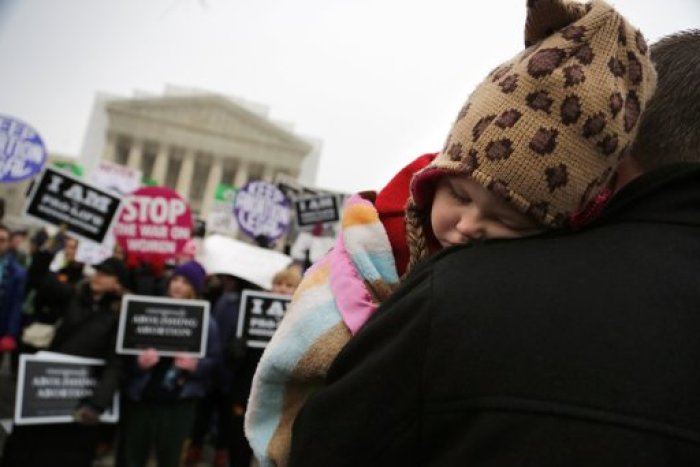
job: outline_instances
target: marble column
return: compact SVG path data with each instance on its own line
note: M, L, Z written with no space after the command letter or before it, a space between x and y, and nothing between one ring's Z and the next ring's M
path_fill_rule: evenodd
M158 151L156 157L150 177L160 186L164 185L168 168L169 160L169 147L165 144L161 143L158 148Z
M130 147L129 151L126 165L130 168L138 170L141 170L143 149L143 144L139 141L133 141Z
M221 157L214 156L211 166L210 166L201 206L200 213L200 217L207 220L210 211L217 187L221 183L223 171L223 162Z
M194 169L194 160L195 156L194 151L187 150L183 156L183 158L178 175L176 190L182 198L188 200L190 191Z
M237 188L242 188L247 182L249 177L248 173L249 167L249 163L246 161L240 160L234 176L233 185Z
M117 138L113 135L109 134L106 138L103 153L103 160L111 162L115 160L117 148Z
M262 176L262 180L272 183L274 178L275 172L275 168L271 166L265 165L264 168Z

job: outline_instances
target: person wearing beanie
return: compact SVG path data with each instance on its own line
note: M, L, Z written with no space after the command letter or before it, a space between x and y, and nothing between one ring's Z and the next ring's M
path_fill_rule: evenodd
M398 285L400 277L407 272L410 256L406 219L406 207L410 194L409 187L414 174L435 160L436 154L425 154L404 167L378 194L364 193L350 198L346 205L342 222L343 230L337 240L336 248L318 263L300 286L301 295L294 298L280 328L266 348L255 375L246 417L246 433L258 460L263 465L285 466L288 458L293 420L311 391L321 383L330 364L346 342L366 321ZM464 186L464 181L447 176L445 184L436 190L435 202L431 203L430 218L424 220L427 234L426 251L435 252L443 247L466 243L475 238L515 238L538 232L542 227L477 184ZM325 301L317 302L305 296L313 297L324 282L328 284L327 291L336 307L328 308ZM472 213L475 205L499 216L483 221ZM331 327L325 322L319 327L319 316L323 314L336 325ZM485 227L483 235L470 232Z
M700 358L697 271L700 240L699 87L691 85L700 79L700 35L696 32L664 40L650 49L659 74L656 95L621 89L622 107L613 120L622 118L622 133L616 137L630 147L615 155L614 176L608 184L607 167L597 167L605 176L572 178L601 161L593 157L576 166L578 150L569 152L570 159L552 159L567 167L567 186L577 180L582 192L564 196L551 182L527 157L521 159L527 178L500 172L492 142L515 138L490 127L503 112L469 136L456 122L452 134L474 158L461 160L462 166L483 189L492 191L523 214L549 226L565 226L595 203L600 213L574 233L561 229L514 241L488 240L446 250L417 266L402 285L345 347L329 370L325 384L307 401L294 424L289 466L458 466L619 466L700 465L700 387L694 372ZM546 80L540 70L565 70L576 53L553 53L545 63L535 58L541 50L556 49L559 39L581 38L580 47L590 46L594 57L611 65L587 76L585 82L604 83L608 73L619 74L620 86L633 86L640 74L653 75L642 35L608 5L595 1L588 5L530 0L527 27L544 33L526 36L529 50L514 63ZM415 216L424 215L431 194L445 178L431 179L438 171L455 172L444 152L414 183ZM600 134L611 130L611 112L589 106L582 107L580 119L602 112L606 123ZM625 119L631 136L634 123L649 132L627 142ZM636 100L630 97L628 117L624 117L628 97L634 95L647 110L636 118ZM552 116L563 104L550 92ZM606 205L599 208L604 185L611 193ZM544 148L538 136L531 151ZM590 134L583 125L578 135ZM492 131L482 146L479 139ZM484 117L474 115L474 126Z
M458 113L442 151L432 164L420 171L413 179L407 219L409 235L410 267L428 254L422 220L430 205L438 180L447 175L467 176L534 221L551 228L567 227L572 216L584 209L608 186L621 159L626 156L637 132L640 117L655 89L656 75L641 34L604 2L596 1L586 4L556 0L530 1L525 32L525 50L497 68L477 87Z
M179 466L185 447L185 442L192 429L197 401L206 395L212 378L221 358L221 344L215 320L209 319L206 351L204 358L198 359L184 354L171 357L161 357L156 349L147 349L136 357L130 358L127 364L127 381L125 385L125 402L124 413L120 420L119 461L128 466L143 466L147 464L151 450L155 451L158 466ZM192 260L175 267L168 282L167 297L183 300L197 299L203 293L207 272L199 262Z
M176 267L172 273L169 285L169 295L174 298L181 298L188 299L200 297L204 290L206 278L206 272L203 266L198 261L190 260Z

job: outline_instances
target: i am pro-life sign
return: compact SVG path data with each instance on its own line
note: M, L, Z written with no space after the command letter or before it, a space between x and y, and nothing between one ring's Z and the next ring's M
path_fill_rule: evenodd
M91 397L99 381L99 377L104 365L104 360L90 359L46 352L41 352L33 355L25 354L20 356L16 394L14 422L19 425L55 423L70 423L74 421L73 413L82 399ZM117 422L119 414L119 396L115 393L111 408L104 412L99 419L104 422Z
M207 341L210 310L208 301L200 300L183 300L160 297L133 295L125 295L122 300L116 351L120 354L139 354L149 348L155 348L161 355L168 356L184 354L199 358L205 355Z
M267 345L283 317L291 300L291 296L250 290L243 290L241 297L236 336L246 340L247 347L263 348Z
M294 200L297 224L300 227L312 226L321 223L331 223L338 222L340 217L337 200L335 195L318 195L320 196L306 197Z
M77 237L101 244L105 236L110 229L119 209L121 199L117 195L75 178L62 171L47 167L31 191L25 210L25 215L58 226L65 224L69 232Z

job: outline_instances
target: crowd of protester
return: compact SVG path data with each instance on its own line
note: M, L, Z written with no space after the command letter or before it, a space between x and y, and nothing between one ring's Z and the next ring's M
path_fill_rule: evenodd
M81 401L74 411L74 423L15 425L5 443L0 463L3 467L61 465L90 466L101 456L111 456L117 466L145 466L152 459L160 466L199 465L205 458L208 442L211 446L210 466L250 466L251 451L243 433L243 419L252 378L261 350L247 348L245 341L236 335L241 291L261 288L241 278L223 274L209 275L202 265L191 256L178 257L170 262L145 261L125 255L117 247L113 256L91 266L76 260L78 241L60 228L52 236L43 228L34 231L12 230L0 223L0 357L9 359L12 376L16 380L19 355L45 350L76 356L104 359L106 363L91 397ZM157 296L186 300L195 299L208 300L212 311L208 326L206 352L200 359L184 354L163 356L150 347L138 355L120 355L115 352L121 300L125 294ZM273 277L272 292L291 296L301 279L301 267L293 264ZM117 390L120 395L120 416L117 425L100 423L99 418L109 408Z

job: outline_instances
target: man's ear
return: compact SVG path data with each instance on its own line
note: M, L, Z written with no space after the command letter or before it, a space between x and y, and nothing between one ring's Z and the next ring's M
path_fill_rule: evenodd
M613 193L617 193L623 187L636 178L644 173L643 169L633 156L629 151L621 160L617 168L616 184L613 188Z

